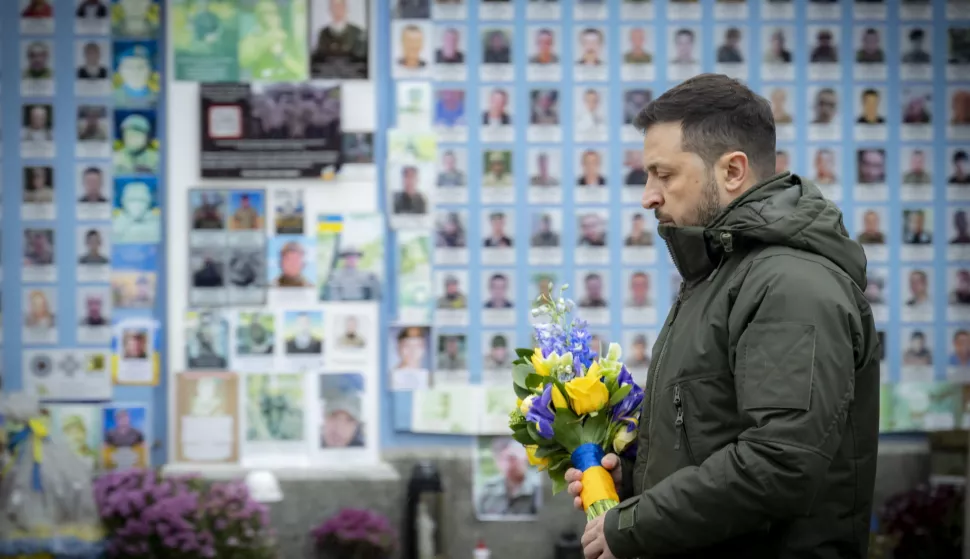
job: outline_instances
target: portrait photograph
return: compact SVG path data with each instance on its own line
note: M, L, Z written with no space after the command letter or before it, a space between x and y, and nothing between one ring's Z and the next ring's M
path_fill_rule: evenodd
M307 237L292 235L280 235L270 238L267 248L268 277L271 287L285 289L304 289L314 287L316 276L315 240Z
M868 260L876 262L885 261L888 257L887 241L888 237L887 229L891 226L886 208L880 207L864 207L856 210L855 217L855 223L856 227L853 237L864 249Z
M809 138L816 141L836 141L842 139L841 112L841 102L839 89L834 86L815 86L809 88L807 97L809 104L808 110L809 126Z
M553 88L542 88L529 90L529 127L527 131L527 139L531 142L558 142L562 140L560 90Z
M532 212L530 222L530 248L547 249L561 248L562 216L561 212L548 210L536 210Z
M900 32L900 42L901 56L900 77L905 80L930 80L932 76L932 63L933 59L932 50L931 29L921 26L904 26Z
M607 127L608 101L606 88L585 86L580 86L574 89L574 129L579 141L594 142L605 141L607 136Z
M653 93L652 89L631 88L623 90L622 103L622 116L623 120L622 137L624 142L634 142L642 140L642 135L636 129L634 125L634 121L639 113L653 100Z
M369 330L371 320L366 316L350 313L330 313L332 320L329 331L335 334L334 346L337 351L358 354L374 342L365 332Z
M513 210L484 209L481 214L482 247L485 249L512 249L514 245L514 235L515 223Z
M369 34L370 24L370 0L312 0L310 4L310 76L315 79L343 79L360 80L369 78L370 44Z
M586 269L588 270L577 270L575 274L575 282L576 304L590 324L599 325L605 325L609 323L609 309L611 302L609 296L609 282L606 272Z
M448 88L446 89L439 89L434 92L433 123L436 131L439 135L440 141L450 141L457 142L466 141L468 136L468 118L466 118L466 99L465 90ZM473 112L473 117L478 115Z
M364 377L359 373L320 373L318 377L318 395L320 402L321 416L319 420L319 449L337 449L365 447L365 419L362 404L364 397Z
M21 272L22 281L29 282L54 282L56 271L55 233L53 229L28 227L23 230L23 266Z
M254 358L272 356L275 348L276 318L272 312L256 311L240 311L236 321L235 342L235 353L238 358Z
M933 137L933 129L931 125L933 120L932 86L908 86L902 88L901 95L902 110L900 115L902 124L901 135L902 140L919 141L930 141Z
M468 273L464 270L451 270L445 271L437 270L434 277L435 308L440 311L462 311L468 309Z
M483 323L489 326L510 326L516 323L515 305L516 306L514 287L516 275L513 270L486 270L482 271L480 282L482 292L481 299L482 308L481 319Z
M736 79L743 80L747 79L748 71L748 57L750 40L745 30L739 26L718 26L715 31L715 61L718 71Z
M225 248L209 246L198 246L189 248L189 264L190 284L189 300L193 305L224 306L228 304L227 275L228 254Z
M206 238L206 244L225 244L226 236L222 234L227 228L226 218L227 214L226 208L228 200L227 192L219 190L192 189L189 193L189 220L193 238ZM201 235L205 231L217 233L210 235ZM190 239L191 243L195 239Z
M947 78L950 80L965 80L970 78L970 26L952 26L947 29Z
M111 89L111 43L105 40L94 40L86 39L75 42L75 94L82 97L105 97L110 95Z
M454 25L445 25L435 27L434 55L436 78L441 81L463 81L466 77L467 28Z
M436 215L435 220L435 247L439 250L444 249L444 250L467 249L468 245L467 233L468 227L468 214L467 210L439 210Z
M948 123L947 136L950 140L957 139L970 139L970 88L964 87L950 87L947 92Z
M76 152L79 157L92 158L107 158L112 156L112 150L110 134L112 129L108 107L101 105L79 105L77 109L76 122Z
M114 180L112 215L112 234L115 244L158 244L161 234L161 212L157 192L157 179L153 177L139 177L137 178L118 178Z
M481 28L480 32L481 50L481 61L479 78L484 81L511 81L514 76L514 69L512 65L513 57L513 30L509 27L486 27Z
M795 31L793 27L768 25L762 28L762 75L771 75L773 80L782 81L793 81L795 77L794 67L795 47L794 41Z
M56 343L57 339L56 325L57 301L56 291L52 288L46 287L28 287L23 289L23 325L25 329L23 336L25 343Z
M47 406L50 413L51 438L69 448L72 452L89 470L94 471L99 467L101 456L101 435L102 431L101 422L101 407L97 405L85 404L56 404Z
M856 139L862 141L885 141L887 137L886 90L879 87L865 86L855 88L854 134Z
M20 144L21 158L35 158L48 159L56 156L53 131L54 117L54 106L47 104L28 104L21 107L21 125Z
M151 39L157 37L161 28L161 9L160 0L112 0L112 22L111 35L126 39Z
M304 381L302 374L249 373L245 377L245 440L249 443L298 443L305 441L304 424L304 417L306 406Z
M382 279L384 275L385 247L382 227L384 223L381 214L318 215L316 245L317 277L321 301L380 301L383 292Z
M856 150L856 158L857 182L866 185L886 184L886 153L884 148L864 148Z
M468 154L466 148L453 148L450 147L439 150L439 159L437 169L436 186L440 189L464 189L468 184L467 170L468 166Z
M608 224L607 211L598 209L582 209L575 218L577 227L577 235L576 246L581 249L584 248L608 248L607 222Z
M839 53L841 43L840 28L830 26L809 26L807 31L809 44L809 78L813 80L838 80L841 76L840 57Z
M141 406L119 406L102 407L101 435L102 457L102 468L106 471L148 467L150 463L150 432L151 426L147 407Z
M40 219L55 219L55 210L54 169L48 166L32 166L23 168L23 184L21 214L23 219L33 220Z
M304 231L305 209L303 190L298 188L278 188L272 190L273 202L273 229L277 235L302 235Z
M290 357L299 356L319 356L325 352L324 343L325 337L323 311L286 310L282 315L282 344L285 354Z
M970 186L970 148L956 147L948 150L947 157L947 184L953 187L960 187L965 188Z
M20 80L21 94L25 96L40 97L50 97L54 95L54 52L53 41L37 39L26 39L21 42L21 71Z
M467 376L468 367L467 352L467 338L465 334L451 333L440 333L436 335L435 346L436 353L435 366L435 381L436 385L456 383Z
M483 199L496 203L510 202L514 197L513 181L512 152L508 150L485 149L482 154L483 175L481 182Z
M668 79L684 80L700 73L702 45L702 36L699 28L687 27L673 25L668 28Z
M108 35L110 31L110 7L111 3L110 0L75 0L74 13L74 25L75 33L82 35Z
M396 79L429 77L433 59L432 46L433 28L429 22L413 20L394 20L392 24L392 45L393 75Z
M577 166L576 171L576 186L575 193L576 201L580 203L606 203L609 198L609 190L607 186L606 170L608 166L606 151L590 148L579 148L576 153Z
M602 27L584 26L580 25L577 30L574 49L575 55L575 63L574 73L578 81L602 81L607 79L609 61L606 56L606 32Z
M114 64L113 81L113 91L112 95L115 107L119 108L140 109L152 108L156 105L161 85L159 72L157 46L156 41L142 41L130 43L120 43L113 53Z
M36 34L49 34L53 33L55 29L54 22L54 13L53 0L19 0L20 28L21 33L29 35Z
M887 79L886 34L885 27L879 26L866 25L854 28L854 63L853 76L860 80L883 80Z
M527 77L529 81L558 81L562 79L561 58L561 40L562 32L559 26L538 25L529 27L528 32L527 54L528 60Z
M926 191L927 196L932 196L933 170L933 153L930 147L919 146L917 147L904 147L901 152L900 163L902 171L902 184L904 189L919 187L919 190Z
M153 329L141 324L130 324L121 321L118 325L118 347L119 359L129 370L125 373L130 375L133 369L139 373L143 370L152 368L150 364L153 359L155 350Z
M621 47L622 55L621 78L625 81L650 81L656 78L655 67L656 43L655 28L643 25L625 26L621 32Z
M560 186L562 169L561 152L557 148L537 147L529 148L527 165L530 189L540 189L555 190L551 187ZM556 189L559 193L561 197L561 192Z
M388 385L392 391L411 391L427 389L430 385L431 349L430 328L422 326L394 326L389 329L388 344L388 367L389 381Z
M900 334L901 340L901 359L903 370L901 380L911 382L927 382L932 380L933 352L933 329L929 327L920 327L918 328L903 328Z
M888 315L886 306L887 302L890 298L888 291L887 271L885 268L867 267L866 274L867 284L863 294L867 301L873 308L874 315L882 315L873 317L878 322L884 322Z
M477 437L475 444L473 471L473 494L476 518L483 521L502 521L535 518L542 504L542 488L538 470L530 467L525 448L510 437Z
M481 136L483 141L491 143L500 143L511 142L514 138L512 106L509 90L503 87L482 87L479 94L481 105Z
M201 312L191 311L186 313L185 320L185 337L186 365L187 369L224 369L229 365L230 341L229 323L221 313L205 311Z
M429 214L436 175L433 164L407 164L393 163L388 166L387 174L389 202L391 209L392 215L404 217L423 217Z
M965 383L968 379L968 370L970 370L970 330L960 327L950 329L948 341L948 375L950 379Z
M77 227L75 244L77 257L77 266L76 270L78 281L83 282L102 282L106 283L110 281L110 262L111 248L110 229L105 226L82 225Z
M156 175L161 164L160 147L156 134L157 124L155 111L143 110L115 110L112 125L114 129L114 140L112 148L113 171L116 176L127 175Z
M932 282L932 270L922 267L906 268L902 269L902 288L901 299L903 303L903 321L914 321L933 317L933 302L931 294Z

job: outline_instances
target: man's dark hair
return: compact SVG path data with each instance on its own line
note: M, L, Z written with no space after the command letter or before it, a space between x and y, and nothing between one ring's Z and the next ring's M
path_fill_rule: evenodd
M491 276L488 283L491 284L497 281L500 281L507 282L507 278L504 274L498 273L496 273Z
M961 329L956 331L953 337L953 341L956 341L958 337L965 336L970 336L970 332L964 329Z
M587 28L583 30L582 35L590 34L595 35L601 42L603 39L603 33L601 30L594 28Z
M970 156L968 156L967 152L963 150L959 150L954 153L953 158L953 162L956 163L960 161L970 161Z
M921 28L917 28L912 30L909 34L909 41L922 41L924 38L924 32Z
M84 171L83 175L92 174L100 175L103 173L102 172L99 168L95 167L87 167Z
M698 154L709 167L726 152L741 151L745 153L757 178L764 179L774 174L776 137L775 123L769 102L738 81L721 74L702 74L689 79L669 90L642 109L633 122L633 126L644 134L655 124L680 123L683 135L682 150Z
M879 97L880 95L878 91L878 90L872 88L868 88L864 90L862 94L862 98L869 97L867 96L872 96Z

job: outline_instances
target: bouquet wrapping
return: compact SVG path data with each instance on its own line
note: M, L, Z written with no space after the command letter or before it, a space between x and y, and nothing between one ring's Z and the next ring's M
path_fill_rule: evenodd
M512 372L514 390L518 399L516 409L511 412L509 423L514 439L525 446L531 464L548 473L555 494L566 488L565 473L571 466L582 472L582 503L588 519L600 516L619 504L619 497L612 476L600 463L609 451L625 457L635 455L637 430L643 393L621 361L622 352L619 344L610 344L605 357L591 347L591 336L584 321L573 313L576 304L562 296L568 285L560 287L558 298L549 294L539 295L532 312L534 317L549 317L535 323L536 348L517 350Z
M41 557L46 555L65 558L92 559L102 556L104 548L104 534L96 508L90 468L67 446L51 437L47 418L42 414L37 401L22 394L12 394L0 398L0 429L8 430L7 449L10 455L0 474L0 557Z

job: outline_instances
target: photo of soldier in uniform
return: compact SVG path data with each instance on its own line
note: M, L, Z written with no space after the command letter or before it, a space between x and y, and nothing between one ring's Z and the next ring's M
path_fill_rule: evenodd
M154 175L158 173L160 162L158 143L155 132L155 113L147 111L115 111L116 127L113 159L115 176L132 175Z
M367 30L370 15L369 8L369 0L312 0L310 7L311 27L310 77L322 79L367 79L369 72L369 39Z
M530 468L525 448L510 437L496 436L498 437L479 437L476 443L473 480L473 494L476 515L479 520L501 520L534 518L541 505L541 489L538 470Z
M246 441L253 442L304 441L304 416L305 410L303 377L299 374L251 374L246 376Z

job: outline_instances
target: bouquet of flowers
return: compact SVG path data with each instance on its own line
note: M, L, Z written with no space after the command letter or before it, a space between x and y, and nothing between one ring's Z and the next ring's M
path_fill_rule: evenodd
M590 345L591 336L584 321L573 315L574 303L562 296L569 285L562 285L557 298L549 294L540 295L532 311L534 317L548 316L551 320L535 324L536 349L516 349L517 360L513 362L513 387L518 399L517 408L511 412L509 425L516 440L525 446L531 464L548 472L555 494L566 488L564 476L567 469L574 467L583 472L581 497L588 519L596 518L620 503L612 476L600 464L607 451L627 456L635 455L636 438L643 393L621 361L621 347L610 343L606 356L600 356Z
M386 559L392 556L397 544L397 536L387 517L371 510L345 508L313 530L312 533L317 549L321 551L333 551L342 559Z
M108 557L123 559L166 557L184 559L231 557L241 559L273 559L275 555L266 507L252 500L245 485L239 482L205 484L203 480L191 476L164 477L152 469L134 469L110 473L99 478L95 484L95 494L101 518L108 531Z

